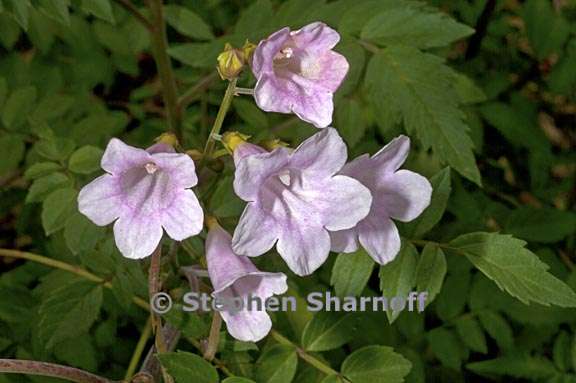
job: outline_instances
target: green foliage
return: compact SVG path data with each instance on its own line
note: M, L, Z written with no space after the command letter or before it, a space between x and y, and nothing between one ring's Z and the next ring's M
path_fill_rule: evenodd
M159 358L163 366L173 378L174 377L177 383L184 383L192 381L202 383L217 383L219 380L217 371L213 366L198 355L186 352L178 352L176 353L167 353L159 355Z
M392 382L390 383L402 382L409 371L411 367L411 363L388 347L378 346L369 346L358 350L353 353L345 359L342 365L342 374L353 382L364 382L368 381L378 383Z

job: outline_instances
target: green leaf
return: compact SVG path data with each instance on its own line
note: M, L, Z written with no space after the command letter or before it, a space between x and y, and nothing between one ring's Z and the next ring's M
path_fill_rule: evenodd
M551 304L563 307L576 307L576 293L564 283L546 271L549 267L544 263L533 253L525 248L526 242L507 235L477 232L463 235L452 241L449 245L457 252L463 254L479 269L502 289L526 304L533 301L547 306Z
M218 41L208 43L189 43L173 45L168 49L169 55L175 59L187 65L198 68L214 68L218 54L223 50L224 44Z
M168 5L164 7L166 20L168 24L184 35L193 38L203 40L210 40L214 38L214 36L209 25L199 16L191 10L182 6L172 5Z
M336 126L338 127L338 130L346 142L350 147L354 147L361 140L365 133L367 125L363 112L358 101L351 99L342 99L338 104L335 113Z
M110 0L82 0L82 10L99 18L109 22L115 25L115 20L112 7Z
M239 36L246 36L247 39L251 41L257 41L265 37L269 31L274 15L272 4L270 0L257 0L242 11L234 29L235 34Z
M428 340L431 349L441 363L445 366L456 370L460 369L462 358L462 352L460 343L454 332L448 330L442 327L438 327L429 332L426 336Z
M500 348L505 350L512 348L514 342L512 329L502 315L494 311L490 311L484 310L479 313L479 318L483 327L486 331L496 342Z
M483 331L478 322L474 317L470 316L463 316L456 321L456 329L460 337L464 344L474 351L482 353L487 353L487 348L486 339Z
M41 100L36 108L32 114L32 118L36 120L43 121L48 121L62 116L66 114L73 105L75 101L73 97L68 95L54 94L56 95L51 95Z
M417 290L421 292L426 291L429 293L426 301L426 305L432 302L436 296L441 290L444 278L446 274L447 268L446 258L442 249L435 245L427 244L425 247L419 260L416 272L416 282Z
M465 25L457 22L441 12L428 13L427 9L402 7L404 8L391 9L380 13L371 19L362 29L361 38L382 45L405 45L420 48L426 48L446 46L452 42L472 34L475 30Z
M58 161L62 161L68 158L68 157L73 151L75 147L75 143L71 139L65 138L55 137L51 137L40 140L35 147L36 151L42 156L50 160Z
M102 149L92 146L88 145L82 147L78 149L70 156L68 166L71 171L76 173L83 174L89 174L99 169L100 167L100 160L103 154Z
M430 204L419 217L409 223L404 225L406 229L406 234L411 238L421 237L433 228L442 218L446 209L450 195L452 190L450 172L449 168L445 168L433 176L430 180L432 187L432 194Z
M374 262L365 250L361 249L353 253L349 254L342 253L338 255L334 264L332 271L330 283L334 288L336 293L339 297L354 296L359 296L365 288L374 267Z
M2 110L2 116L1 116L3 124L8 128L13 129L17 128L25 122L28 115L31 111L33 109L36 98L36 88L32 86L25 86L27 87L20 88L14 91L8 98Z
M26 199L26 203L42 202L49 195L56 190L62 188L67 187L71 187L72 183L68 177L62 173L53 173L41 177L34 181L28 191Z
M67 246L73 254L78 254L82 252L92 250L96 244L105 234L105 229L96 225L83 215L77 212L76 212L67 219L64 230L64 235Z
M233 185L233 176L224 176L218 183L210 199L210 210L213 215L220 218L225 218L239 216L243 211L245 204L234 192Z
M223 380L222 383L255 383L254 381L246 378L238 377L230 377Z
M191 382L198 383L219 383L219 377L215 368L207 361L198 355L187 352L172 352L168 353L159 354L158 357L163 367L167 370L168 374L175 378L176 383L187 383Z
M39 178L53 173L63 168L59 164L52 162L38 162L29 167L25 172L24 175L28 180L34 180Z
M256 372L257 381L263 383L288 383L292 382L296 372L298 362L298 358L295 348L290 346L278 344L267 349L261 356L258 361L258 368Z
M163 315L164 319L182 332L185 336L193 338L200 338L208 335L209 325L198 315L191 315L183 310L183 305L175 304L173 308L167 313Z
M353 338L353 329L351 315L343 313L320 311L314 315L313 319L307 323L302 336L302 345L306 350L315 352L331 350L342 346Z
M439 57L421 52L415 48L403 46L391 46L380 50L372 58L369 63L366 76L366 84L372 96L378 99L383 107L387 108L386 113L395 120L400 115L409 134L416 134L426 149L431 147L438 158L452 167L465 177L478 184L482 181L472 152L473 144L468 133L468 128L464 121L464 114L458 107L459 99L452 86L455 74Z
M379 275L380 281L380 286L383 296L387 298L389 305L393 297L407 297L414 286L416 281L416 274L417 250L411 243L404 242L402 246L401 250L393 261L385 265L380 267ZM386 313L390 323L394 322L398 316L402 311L394 311L389 307Z
M376 383L401 383L409 372L411 368L411 363L401 355L393 351L392 347L378 346L368 346L355 351L345 359L342 365L342 374L354 383L363 383L367 382Z
M570 337L567 332L561 331L557 337L554 343L553 350L553 359L556 366L560 370L565 372L569 370L571 362L571 341Z
M554 375L556 371L553 365L549 360L539 357L526 355L526 354L515 353L495 359L467 364L466 368L479 374L484 375L503 375L532 380L539 379L543 379Z
M12 170L16 169L24 157L25 151L25 145L21 136L10 134L0 136L0 153L2 153L0 160L0 176L1 176Z
M46 341L46 348L50 348L56 344L67 339L72 339L81 335L87 332L95 321L99 314L102 303L102 286L93 282L77 281L63 285L49 294L39 307L39 322L38 326L40 333L40 338Z
M70 26L70 17L69 12L70 0L39 0L41 8L46 14L55 20L65 25Z
M533 208L528 206L524 206L514 210L507 218L504 228L506 232L525 240L537 242L550 243L557 242L576 232L576 213L549 208Z
M28 29L29 20L29 16L30 0L8 0L8 5L11 6L14 16L17 22L24 30Z
M236 111L245 122L248 125L245 129L247 133L252 134L256 134L262 131L267 129L269 125L267 115L260 109L256 105L252 100L248 100L240 98L236 98L233 103L234 107Z
M562 15L554 10L550 2L539 0L529 0L523 5L522 12L526 27L526 33L531 45L539 59L543 59L554 53L559 53L570 33L570 25Z
M67 219L77 210L77 192L75 189L67 188L63 188L53 192L45 199L43 203L41 219L43 227L47 236L61 229L65 226Z

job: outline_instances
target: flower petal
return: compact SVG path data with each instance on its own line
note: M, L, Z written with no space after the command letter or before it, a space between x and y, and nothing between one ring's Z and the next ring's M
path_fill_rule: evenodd
M252 202L247 204L245 209L234 232L232 243L233 250L238 254L249 256L257 256L265 253L273 247L278 237L279 231L277 226L272 217L261 210L259 206Z
M334 231L349 229L353 227L360 221L366 217L370 211L372 202L372 196L369 190L359 182L347 176L333 176L330 181L324 183L316 189L316 194L311 202L322 212L323 216L324 225L327 230Z
M274 33L266 39L261 41L255 50L252 59L252 71L256 78L259 78L263 72L273 72L273 59L290 37L290 29L286 27Z
M300 90L290 83L285 79L278 78L273 74L263 73L258 79L254 91L254 95L255 101L259 108L267 112L290 113L292 112L292 107L295 101L295 95L299 94Z
M350 253L357 251L359 246L357 236L358 238L358 233L356 227L351 229L330 232L331 244L331 251L337 252Z
M290 269L297 275L302 276L311 274L325 262L330 252L330 238L328 232L323 228L315 225L311 226L307 225L305 221L295 222L286 222L279 238L277 246L278 252L285 261Z
M177 241L181 241L187 238L198 234L202 230L204 217L202 209L196 196L192 190L182 190L177 193L171 206L170 206L163 211L162 224L163 227L171 238Z
M375 261L382 265L389 263L395 258L399 251L401 246L401 242L399 233L392 220L382 217L375 218L369 217L361 222L358 227L359 235L359 241L362 246Z
M109 142L101 160L101 167L106 171L112 174L119 174L132 167L142 165L151 160L151 155L144 150L127 145L117 138L112 138Z
M379 168L378 173L381 174L394 172L400 168L405 161L409 153L410 145L410 140L408 136L400 135L391 141L379 151L371 157L372 161Z
M349 69L349 63L343 55L333 51L328 51L320 57L318 65L321 69L319 73L319 77L316 81L319 85L333 93L339 88Z
M324 23L320 22L313 22L296 31L291 32L291 36L296 46L302 49L317 51L324 51L332 49L340 40L340 35L333 29L329 27Z
M117 180L112 176L108 174L104 174L83 187L78 196L78 205L79 211L97 225L104 226L109 224L119 217L122 207L120 196L120 192L117 186Z
M337 173L345 163L347 158L347 150L344 142L338 133L335 128L327 128L315 134L303 142L296 148L292 154L290 162L291 166L313 173L316 177L323 176L331 176Z
M289 162L290 150L280 147L268 153L256 154L246 157L237 164L235 172L234 189L237 195L242 199L246 201L255 201L261 189L263 182L271 176L278 173L286 167Z
M241 341L247 342L251 341L256 342L264 338L270 331L272 327L272 322L270 317L266 311L258 311L254 310L250 311L246 310L242 310L241 312L234 313L223 311L221 313L222 318L226 323L228 332L235 338Z
M332 116L334 107L333 102L333 96L331 92L315 85L307 89L306 97L301 97L292 107L292 111L301 119L306 122L313 124L316 128L324 128L330 125L332 121ZM298 76L294 76L295 79Z
M114 233L116 244L123 256L132 259L140 259L148 256L152 254L159 244L161 240L163 232L160 223L157 218L153 217L131 216L123 216L118 219L114 225Z
M156 153L152 155L153 161L161 168L168 172L170 177L170 183L177 187L186 188L190 188L196 185L198 181L197 175L196 174L194 161L187 154L177 153Z
M387 212L389 216L403 222L408 222L419 216L430 203L432 191L431 185L426 178L416 173L406 170L400 170L395 173L387 177L378 190L379 195L376 203Z

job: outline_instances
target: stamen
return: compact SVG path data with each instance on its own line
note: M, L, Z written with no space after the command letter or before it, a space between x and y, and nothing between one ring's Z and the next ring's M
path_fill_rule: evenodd
M154 163L152 162L148 162L150 163L146 163L145 166L144 166L148 174L153 174L158 170L158 166Z

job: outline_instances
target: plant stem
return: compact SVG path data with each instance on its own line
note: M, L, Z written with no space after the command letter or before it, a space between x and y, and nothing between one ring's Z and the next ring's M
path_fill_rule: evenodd
M26 360L4 359L0 359L0 372L5 373L14 373L35 375L58 378L78 383L111 383L112 381L107 379L90 373L76 368L50 363Z
M223 99L214 123L207 140L204 150L202 161L203 162L212 155L214 149L215 143L214 137L219 134L224 120L233 98L234 97L237 79L234 79L229 82Z
M222 319L218 311L214 311L207 345L203 356L205 360L211 361L213 360L217 351L220 337L220 332L222 324Z
M162 84L163 96L169 129L181 140L182 136L181 128L181 115L179 112L177 103L178 99L176 82L170 59L167 52L168 46L162 0L148 0L148 4L153 18L153 28L151 32L152 46L159 76Z
M327 375L336 375L341 376L338 372L327 365L320 360L307 353L301 348L287 338L282 335L275 330L271 330L270 334L277 342L281 344L290 346L295 347L297 352L298 356L309 364Z
M138 342L132 356L125 376L125 380L128 381L130 380L136 371L137 367L145 348L147 342L150 337L152 329L152 324L151 317L149 317L142 332Z
M44 256L22 251L0 248L0 256L29 260L38 263L51 267L69 272L96 283L101 284L106 288L112 289L112 283L80 267L46 257ZM146 310L150 309L149 303L140 297L134 296L132 299L135 304Z
M137 8L130 0L115 0L116 2L117 3L129 12L133 14L137 19L139 21L150 31L153 31L154 27L153 26L150 22Z
M178 102L178 108L180 113L193 101L198 97L200 92L209 86L214 80L218 78L218 73L215 71L202 78L179 97Z

